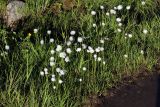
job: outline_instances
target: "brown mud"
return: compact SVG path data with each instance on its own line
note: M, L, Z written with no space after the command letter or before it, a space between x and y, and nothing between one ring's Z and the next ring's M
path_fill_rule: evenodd
M159 76L151 74L153 75L144 76L139 78L135 81L133 83L122 86L121 87L111 91L109 96L106 96L104 101L107 101L103 103L102 102L102 107L158 107L158 101L157 103L158 97L158 77Z
M149 72L144 70L141 71L140 70L138 74L133 76L129 76L123 79L122 82L119 83L119 85L107 90L107 94L95 95L89 97L89 103L83 106L86 107L160 107L160 72L159 74L160 68L160 59L155 66L153 68L153 72Z

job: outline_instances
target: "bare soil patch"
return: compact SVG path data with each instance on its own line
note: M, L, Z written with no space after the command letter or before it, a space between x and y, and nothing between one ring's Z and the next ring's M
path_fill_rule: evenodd
M112 88L107 91L107 95L103 95L93 96L89 98L90 102L87 106L86 104L85 107L160 107L160 74L159 76L158 72L154 72L150 73L146 72L143 71L136 76L124 78L123 82L122 82L117 86Z
M123 85L119 88L118 88L111 90L110 95L105 97L105 101L102 105L102 107L160 107L156 104L158 104L157 99L158 101L158 76L153 74L151 75L140 77L135 81L130 84L124 85Z

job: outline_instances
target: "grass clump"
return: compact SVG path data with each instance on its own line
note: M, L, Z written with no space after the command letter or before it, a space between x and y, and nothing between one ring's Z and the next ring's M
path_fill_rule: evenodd
M104 0L92 2L92 0L84 1L76 1L80 4L85 4L83 12L79 11L79 8L74 8L68 11L61 10L63 11L56 15L46 11L45 16L42 11L50 5L53 1L48 0L46 1L40 0L36 2L32 0L27 0L26 2L30 11L30 18L27 18L23 28L18 28L16 32L11 32L4 27L1 27L0 32L0 54L1 52L0 61L0 102L2 106L24 106L29 107L31 106L36 107L40 106L67 107L74 107L81 106L82 102L84 102L86 97L92 93L102 93L107 88L114 86L116 82L122 79L123 75L130 75L138 71L138 68L143 65L147 67L150 70L155 62L160 51L159 46L160 45L159 38L159 28L160 22L154 8L152 4L151 0L147 0L144 4L140 1L120 1L114 0L110 1ZM143 16L143 19L138 19L137 15ZM150 13L152 13L152 17L146 16Z

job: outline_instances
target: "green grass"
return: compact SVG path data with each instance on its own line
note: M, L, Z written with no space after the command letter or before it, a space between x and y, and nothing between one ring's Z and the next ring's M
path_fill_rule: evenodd
M29 16L23 26L13 33L7 29L5 25L0 25L0 69L0 104L6 107L40 107L38 106L47 107L78 107L83 103L90 94L102 93L106 91L106 89L116 85L116 82L121 80L124 75L131 75L138 72L141 66L146 66L150 71L153 65L155 64L160 51L160 40L159 33L160 23L158 14L156 12L156 8L151 0L147 0L145 6L141 5L140 0L133 2L130 0L126 1L120 0L114 0L110 1L104 0L91 0L79 1L80 4L85 4L84 12L79 11L78 7L69 11L62 11L59 15L55 16L49 12L43 13L43 9L48 7L51 3L57 1L45 0L38 0L38 2L31 0L27 0L27 7L25 13ZM70 58L70 62L65 62L64 59L59 57L59 53L57 51L54 55L50 54L52 49L56 50L58 44L62 46L62 52L64 52L66 48L71 47L72 53L66 55ZM75 52L77 48L82 47L82 44L85 44L92 47L92 48L103 47L104 51L92 54L87 52L87 49L83 49L79 52ZM120 4L122 4L124 8L115 15L107 16L106 13L111 9ZM74 35L74 42L69 47L66 44L70 36L70 31L76 30L76 35ZM58 67L65 70L65 75L60 76L56 71ZM50 58L52 55L55 59L56 64L50 68ZM117 26L116 17L122 18L122 27ZM44 68L48 68L48 75L41 76L40 73ZM77 37L83 37L84 39L82 43L77 43ZM132 38L125 38L126 33L133 34ZM54 82L50 81L53 73L55 75L56 81ZM98 9L101 4L108 8L104 10ZM95 61L94 54L101 58L101 61ZM125 9L126 5L131 5L131 12ZM92 10L96 11L96 16L91 15ZM47 34L47 29L52 31L51 35ZM54 43L49 42L50 38L54 38ZM38 29L38 33L33 33L33 29ZM143 30L147 29L148 33L144 35ZM6 45L10 46L9 50L4 49ZM115 32L119 27L122 31L120 32ZM40 44L41 40L44 40L44 45ZM64 82L62 84L58 83L60 79ZM94 29L93 23L98 24ZM82 67L87 67L85 72ZM100 43L100 40L104 40L104 43ZM143 49L144 54L140 53ZM125 55L129 56L126 58L123 56ZM106 23L103 27L102 23ZM27 35L31 32L31 36ZM80 83L79 79L83 79ZM138 19L140 15L141 20Z
M3 0L1 0L0 3L0 19L2 15L4 15L5 8L6 6L6 2Z

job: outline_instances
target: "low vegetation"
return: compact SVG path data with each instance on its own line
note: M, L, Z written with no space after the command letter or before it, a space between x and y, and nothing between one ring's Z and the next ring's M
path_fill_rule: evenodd
M3 20L1 20L0 31L0 105L10 107L17 107L21 106L28 107L77 107L82 105L86 100L88 96L92 94L103 93L108 88L113 86L125 76L131 75L138 72L140 67L145 67L149 72L156 61L160 51L160 38L159 34L160 24L158 9L156 6L154 1L150 0L143 1L139 0L134 1L130 0L76 0L72 4L73 0L69 0L65 3L72 3L71 7L65 7L66 4L60 1L48 0L40 0L36 1L32 0L26 0L26 5L25 12L26 16L23 20L23 23L18 24L17 28L12 31L3 24ZM5 1L1 0L0 3L0 8L5 4ZM6 10L0 10L0 15Z

